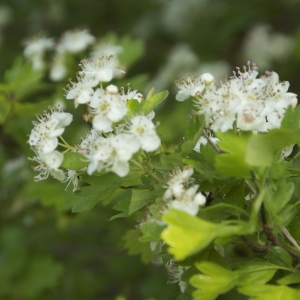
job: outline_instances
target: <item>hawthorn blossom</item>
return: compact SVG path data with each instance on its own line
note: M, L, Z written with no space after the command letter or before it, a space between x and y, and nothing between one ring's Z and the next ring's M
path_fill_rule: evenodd
M180 197L178 197L168 203L168 208L172 208L186 212L191 215L194 216L197 214L199 210L199 206L203 206L206 202L206 198L202 193L198 192L199 185L193 185L192 187L185 189L182 190Z
M91 79L94 83L93 82L94 86L100 83L101 82L107 82L111 81L114 77L126 72L116 68L115 56L109 56L107 57L103 56L103 57L96 59L88 59L82 60L80 65L82 69L79 73L84 75L87 79Z
M61 80L64 79L67 73L67 70L65 60L65 56L62 54L56 54L53 59L53 60L52 64L50 68L50 72L49 76L51 80L56 82Z
M39 152L35 152L36 154L37 155L29 160L35 161L39 164L33 168L34 171L41 172L36 176L34 178L35 181L39 181L47 179L50 175L54 178L60 181L64 181L65 177L63 170L59 169L60 166L63 160L63 154L58 151L54 150L54 151L47 153Z
M70 31L66 31L61 38L60 43L59 41L57 52L62 53L67 52L72 53L76 53L80 52L84 50L90 45L94 43L95 39L95 37L88 32L90 31L86 29L80 30L81 29L77 29Z
M133 100L131 99L137 100L140 104L143 99L143 95L139 92L136 90L131 91L130 87L128 84L128 89L126 93L124 88L121 88L121 93L120 95L123 102L127 102L129 100Z
M176 82L176 84L180 90L177 94L176 96L176 100L180 101L184 101L185 100L191 96L195 96L199 94L204 90L205 86L201 79L201 76L196 77L193 79L192 80L190 76L188 76L187 79L182 79L181 82L179 81Z
M202 114L205 116L206 126L215 131L219 130L223 132L233 129L234 123L238 130L253 131L253 132L266 131L271 129L280 127L283 117L288 106L292 105L294 108L297 103L296 94L288 92L289 82L280 82L277 72L267 72L258 79L258 69L256 65L248 63L248 65L237 69L233 76L219 87L215 86L213 80L206 74L199 76L193 81L189 77L178 86L180 89L177 95L176 99L180 101L187 99L190 96L194 97L194 101L198 114ZM205 79L208 83L204 86Z
M125 133L121 133L116 135L111 135L106 138L102 137L93 129L84 141L78 146L85 149L80 152L86 157L89 162L87 173L90 175L97 171L99 172L104 171L111 171L121 177L126 176L129 172L129 161L134 153L139 150L139 143L130 135Z
M64 180L62 181L64 182L68 182L68 183L65 190L67 190L67 189L71 182L73 185L73 192L74 192L79 189L78 186L78 175L77 171L68 169L67 171L67 175L66 175Z
M44 62L44 55L46 51L52 49L54 46L54 42L52 38L48 38L41 36L37 36L26 40L24 43L25 45L24 52L24 56L29 59L30 59L33 65L33 69L35 70L39 70L43 68L45 63Z
M77 108L79 104L85 104L89 103L94 93L94 88L93 90L94 85L92 81L90 79L86 79L84 75L78 75L77 78L78 82L77 83L73 82L70 80L71 85L67 85L66 89L65 90L66 94L65 95L67 100L74 99L74 103L76 109Z
M58 136L62 135L64 131L66 126L67 126L72 122L73 118L72 114L59 111L53 111L52 109L50 113L45 112L43 116L38 116L38 122L33 122L34 126L29 137L28 142L33 149L39 152L48 153L52 152L57 147L58 143Z
M93 116L94 114L93 123L93 127L100 131L107 132L112 131L112 124L119 121L126 115L127 111L127 106L122 100L119 94L118 95L118 90L116 86L110 85L104 90L102 89L97 89L91 98L90 103L90 110Z
M140 144L142 149L148 152L151 152L157 150L161 143L160 139L156 132L155 127L155 126L151 120L146 116L133 116L135 117L131 118L129 127L128 131L138 140Z
M165 192L163 197L168 200L174 197L180 197L182 194L184 190L184 183L186 183L190 178L193 174L194 170L191 166L187 166L181 171L180 169L176 169L171 177L167 182L166 185L167 189Z
M123 47L106 42L100 41L100 42L95 45L94 45L93 49L91 53L92 58L96 58L106 56L111 56L111 55L115 57L119 54L124 51Z

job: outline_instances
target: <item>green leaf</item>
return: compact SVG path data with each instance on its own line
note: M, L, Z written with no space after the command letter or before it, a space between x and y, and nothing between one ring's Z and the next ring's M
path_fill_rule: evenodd
M75 194L77 200L72 208L72 212L80 212L87 211L91 209L100 201L104 201L111 196L112 193L120 186L123 179L112 173L110 173L100 176L99 175L99 180L97 185L93 185L82 188L79 192Z
M181 146L181 151L180 156L185 157L193 150L201 136L205 125L203 116L195 116L197 117L191 119L188 127L185 133L184 140Z
M226 269L214 263L208 262L202 262L195 265L203 274L198 274L193 276L190 281L190 284L199 290L195 291L193 294L194 299L198 299L213 300L217 298L220 294L224 294L230 290L234 287L239 274Z
M143 236L139 238L139 241L144 242L155 242L160 240L160 236L162 231L163 231L164 227L156 223L150 222L144 222L140 224L140 229L143 234Z
M222 173L231 176L246 178L250 178L251 172L250 174L251 168L245 161L246 152L248 141L250 137L251 133L244 133L240 136L237 136L233 131L229 131L225 133L217 132L216 134L219 139L218 145L222 150L226 152L221 154L216 157L215 164L216 169Z
M62 163L61 167L66 168L72 170L79 170L82 168L86 167L88 163L84 157L80 154L76 152L68 152L64 154L64 159Z
M129 255L132 255L141 254L141 259L144 263L148 263L152 261L154 257L154 253L152 252L148 243L143 243L139 241L140 235L140 230L136 229L131 229L133 230L128 230L124 236L123 235L123 239L125 242L125 246L124 244L125 249L127 249Z
M18 292L21 297L24 297L29 299L33 299L34 297L41 296L46 289L50 289L55 287L59 282L59 278L62 274L63 270L62 266L49 257L39 257L34 259L27 270L27 271L23 278L21 283L18 287Z
M278 284L283 285L288 285L293 284L300 283L300 270L293 273L292 273L278 280L277 281Z
M265 133L261 133L251 136L247 145L247 149L245 157L245 161L251 166L266 167L271 167L274 162L280 158L280 154L282 149L290 145L297 143L299 140L298 136L299 132L282 129L275 129Z
M284 117L281 124L281 128L283 129L287 129L291 130L300 129L300 108L298 105L295 109L291 106L289 106L286 111L284 115Z
M281 179L275 182L270 182L270 183L267 189L267 193L264 201L265 207L267 211L270 216L270 223L272 228L272 224L277 223L284 225L283 212L284 210L286 214L288 210L293 210L294 206L290 206L288 205L293 193L295 188L294 183L288 181L287 183L285 179Z
M268 249L268 261L275 264L279 266L287 267L288 268L292 268L293 260L292 256L284 249L281 247L275 246L273 246Z
M144 103L143 107L143 111L146 116L148 114L163 101L167 98L168 94L168 91L166 90L161 92L160 92L154 95L149 98L148 98L143 102L141 103Z
M11 104L4 96L0 94L0 124L3 124L5 121L9 113L11 108Z
M128 107L127 117L130 117L138 114L142 114L143 108L143 102L139 103L137 100L133 99L129 100L126 103L127 109Z
M190 215L182 211L172 209L164 215L163 219L169 226L162 232L161 237L170 247L169 252L174 255L176 260L182 260L191 255L205 248L215 239L221 237L229 237L233 235L242 235L250 229L242 222L238 222L215 224Z
M259 285L263 285L272 279L274 275L280 267L271 263L258 259L257 259L252 260L252 261L240 264L240 268L235 271L241 276L238 278L237 283L238 286Z
M293 289L285 286L265 285L250 285L252 286L242 287L237 290L242 294L253 297L255 297L251 299L260 300L293 300L300 299L300 290L296 289Z
M133 189L132 191L132 195L131 202L130 202L128 214L131 215L138 210L144 206L152 200L153 200L155 196L154 197L153 191L152 191L148 189Z
M49 85L44 83L40 82L44 74L44 70L34 70L31 63L24 63L23 57L19 56L14 60L12 68L6 71L5 76L5 80L8 84L8 86L13 93L14 96L17 101L23 100L27 96L33 93L40 91L44 89L48 89Z

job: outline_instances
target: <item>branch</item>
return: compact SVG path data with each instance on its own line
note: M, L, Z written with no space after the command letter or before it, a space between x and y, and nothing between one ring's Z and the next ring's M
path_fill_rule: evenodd
M261 246L254 244L248 240L245 236L241 236L241 239L253 250L257 252L264 252L268 250L270 246L266 244L266 246Z

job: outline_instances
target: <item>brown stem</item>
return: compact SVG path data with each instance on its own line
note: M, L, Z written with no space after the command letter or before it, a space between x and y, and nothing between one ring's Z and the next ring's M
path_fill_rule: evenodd
M269 245L266 244L266 246L262 246L254 244L248 240L245 236L241 236L241 239L253 250L257 252L264 252L268 250L269 249Z

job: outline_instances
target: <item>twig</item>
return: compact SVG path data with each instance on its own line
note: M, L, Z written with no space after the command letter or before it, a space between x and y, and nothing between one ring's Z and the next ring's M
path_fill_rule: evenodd
M215 149L218 154L225 153L213 142L205 131L205 129L202 134L203 134L203 135L207 140L210 145Z
M286 240L288 240L292 246L293 245L296 248L300 250L300 246L299 245L290 233L285 227L280 228L282 229L282 232Z
M241 236L241 239L253 250L257 252L264 252L268 250L270 246L266 244L266 246L261 246L254 244L248 240L245 236Z

